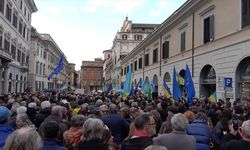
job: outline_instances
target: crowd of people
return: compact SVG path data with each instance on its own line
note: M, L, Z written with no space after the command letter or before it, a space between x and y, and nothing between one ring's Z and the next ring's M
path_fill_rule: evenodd
M184 98L178 101L174 101L163 96L159 96L153 100L146 97L141 93L137 93L134 97L123 97L116 93L94 93L90 95L85 95L75 94L71 92L61 92L46 93L41 92L35 93L9 94L0 97L0 150L85 150L237 150L250 150L250 98L243 101L239 99L232 101L229 99L219 100L215 103L211 103L207 98L198 99L194 98L191 104Z

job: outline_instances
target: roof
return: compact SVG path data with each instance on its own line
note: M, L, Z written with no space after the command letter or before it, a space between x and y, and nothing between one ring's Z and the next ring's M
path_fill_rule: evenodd
M133 23L132 26L132 28L155 28L159 26L161 24L145 24Z

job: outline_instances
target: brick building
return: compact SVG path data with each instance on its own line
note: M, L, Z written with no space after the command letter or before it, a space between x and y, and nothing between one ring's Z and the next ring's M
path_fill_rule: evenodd
M101 58L97 58L93 61L82 61L81 72L80 79L81 89L82 87L85 91L85 93L88 93L93 91L102 90L103 78L103 60Z

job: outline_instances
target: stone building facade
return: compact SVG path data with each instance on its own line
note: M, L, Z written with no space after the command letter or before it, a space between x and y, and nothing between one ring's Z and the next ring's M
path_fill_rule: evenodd
M0 94L15 93L19 93L24 92L27 88L28 75L29 53L30 46L31 28L31 19L32 13L36 12L37 8L33 0L0 0Z
M250 96L250 19L250 0L191 0L186 2L179 8L168 18L158 28L127 55L121 62L121 68L123 68L122 81L125 81L126 75L126 68L133 64L133 75L132 73L133 82L137 82L141 79L148 82L153 80L159 94L163 94L162 89L163 82L166 82L172 91L173 69L175 67L179 75L185 77L185 67L187 63L192 74L197 97L208 97L215 92L217 98L229 98L233 99L238 98L245 99ZM183 85L180 89L184 90Z
M81 88L84 89L85 93L87 93L95 91L102 90L103 86L103 61L101 58L97 58L93 61L82 61L80 80Z

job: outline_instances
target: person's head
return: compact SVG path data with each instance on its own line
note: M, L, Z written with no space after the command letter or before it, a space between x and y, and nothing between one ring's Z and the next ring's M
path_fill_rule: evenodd
M17 114L25 114L27 110L27 108L25 106L21 106L17 108Z
M97 139L102 139L102 136L104 128L104 122L103 124L102 120L94 118L90 118L86 120L83 126L83 135L86 140Z
M52 121L48 121L50 122L46 122L44 126L42 136L43 134L43 138L46 138L44 139L48 138L52 139L57 137L59 133L59 126L56 122Z
M51 107L51 103L48 101L45 101L41 102L40 106L41 104L41 109L50 108Z
M76 115L72 117L71 120L71 125L74 127L82 127L84 123L87 119L84 115Z
M250 139L250 120L246 120L248 121L244 121L242 125L242 133L244 138Z
M193 122L194 118L195 120L195 115L192 111L188 110L183 114L185 115L189 122Z
M4 150L37 150L41 148L42 146L42 141L37 131L32 128L28 127L26 127L24 128L18 129L13 132L7 139L5 143Z
M195 119L200 120L202 120L207 123L208 122L208 118L206 114L203 112L199 112L195 115Z
M10 117L12 113L11 112L8 108L4 106L0 106L0 124L4 124L8 122L9 118Z
M147 147L143 150L168 150L166 147L158 145L151 145Z
M37 108L37 104L34 102L32 102L28 104L28 108L38 109Z
M188 124L188 120L185 115L181 113L178 113L174 115L171 119L171 123L173 130L178 131L185 131L186 128Z
M63 107L59 105L56 105L52 107L51 111L51 115L57 116L61 118L63 117L63 111L64 111Z
M16 125L17 129L19 129L23 127L31 126L32 124L32 123L29 118L27 114L18 114L16 117Z
M153 116L153 115L146 113L148 114L143 114L136 117L134 121L135 126L136 130L140 130L145 131L150 135L154 135L155 133L155 128L156 124L154 119Z
M102 117L109 115L108 114L108 106L106 105L101 105L99 108L101 118Z
M109 109L110 112L112 113L116 113L118 109L117 107L118 106L114 104L110 104Z

